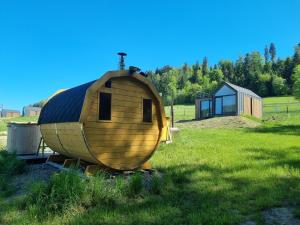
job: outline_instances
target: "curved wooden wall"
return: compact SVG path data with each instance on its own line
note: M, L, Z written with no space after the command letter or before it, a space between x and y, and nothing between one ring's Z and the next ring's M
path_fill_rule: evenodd
M82 123L72 122L70 123L46 124L41 124L41 132L44 139L48 146L53 150L69 157L82 159L89 162L95 163L99 163L90 153L87 145L85 139L82 128Z
M86 120L84 123L84 131L88 145L90 150L98 161L107 166L115 169L124 170L137 168L149 159L156 148L160 140L162 124L160 123L157 115L159 106L157 100L149 89L142 83L130 77L123 77L121 78L113 78L111 88L107 88L103 85L99 90L90 96L91 106ZM99 92L112 93L112 108L111 121L102 121L98 120L99 112ZM147 123L143 122L142 111L143 98L152 99L152 123Z
M128 75L128 71L119 71L115 72L109 72L93 84L87 91L79 122L73 122L50 124L41 124L41 131L45 141L50 148L64 155L74 158L79 158L88 162L104 165L113 169L122 170L129 170L138 168L149 159L157 148L161 140L163 127L166 125L164 110L161 99L151 83L145 78L140 75ZM111 121L107 121L99 120L99 92L112 93ZM143 98L148 99L152 98L152 122L143 122ZM111 88L105 87L104 82L111 78Z

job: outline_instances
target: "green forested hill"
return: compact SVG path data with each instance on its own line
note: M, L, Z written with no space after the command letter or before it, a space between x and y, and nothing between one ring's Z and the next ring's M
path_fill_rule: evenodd
M290 94L294 92L300 94L300 43L295 48L294 54L289 57L282 59L277 58L275 45L273 43L264 49L264 56L258 51L251 52L239 57L235 62L228 60L220 60L216 65L210 65L207 57L204 58L202 63L197 62L193 65L189 65L185 63L182 67L178 68L167 66L148 72L150 78L158 90L162 95L166 104L170 104L173 98L175 104L193 103L195 98L199 93L204 94L211 94L223 81L227 81L251 90L263 97L270 96L280 96ZM298 86L294 87L296 83Z

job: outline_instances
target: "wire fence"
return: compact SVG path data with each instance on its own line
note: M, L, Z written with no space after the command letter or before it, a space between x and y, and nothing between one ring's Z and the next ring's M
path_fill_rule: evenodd
M278 103L268 104L264 104L264 112L269 113L290 113L299 112L300 110L300 103L296 102L292 103Z
M263 111L263 119L266 120L281 120L281 121L293 119L298 120L300 116L300 103L298 102L292 102L290 103L280 103L264 104Z
M174 105L174 120L177 121L187 120L191 120L195 118L195 106L193 105ZM169 116L170 116L170 106L166 106L165 109L166 115Z
M263 106L263 116L264 118L275 117L280 117L299 116L300 118L300 102L292 102L288 103L265 103ZM193 120L195 117L195 105L174 105L174 121ZM167 117L168 116L170 116L170 106L166 106L165 109Z

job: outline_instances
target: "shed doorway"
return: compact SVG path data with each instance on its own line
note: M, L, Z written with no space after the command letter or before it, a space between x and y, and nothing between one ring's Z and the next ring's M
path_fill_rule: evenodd
M209 118L212 117L212 100L202 100L200 103L200 118L203 119Z
M236 108L237 110L236 98L236 94L232 94L234 95L227 95L215 97L215 114L216 116L229 115L236 115L237 113Z

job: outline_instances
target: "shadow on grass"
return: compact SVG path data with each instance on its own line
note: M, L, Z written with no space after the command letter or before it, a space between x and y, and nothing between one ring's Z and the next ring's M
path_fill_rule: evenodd
M300 151L299 147L295 146L296 147L291 147L286 150L278 149L258 148L260 149L254 148L246 148L242 150L245 151L251 154L249 158L256 161L270 161L266 164L271 167L284 167L300 169L300 157L295 158L294 156L300 155ZM288 155L291 154L293 155Z
M284 200L288 199L294 199L294 193L289 190L296 187L300 180L296 177L270 177L264 178L252 176L247 176L249 171L256 169L251 166L243 165L225 168L213 166L208 164L182 164L163 170L165 179L172 179L165 184L165 189L161 195L145 195L135 199L129 199L125 202L119 203L112 207L101 203L96 207L86 211L82 214L73 218L68 225L87 224L140 224L216 224L238 224L251 214L260 212L263 209L274 206L281 205ZM300 204L300 199L296 204Z
M250 132L265 133L273 133L285 135L291 135L300 136L300 125L275 125L273 126L265 126L259 127L252 129L251 129L246 130Z
M174 122L179 123L185 123L190 122L199 121L201 120L192 119L188 119L186 120L179 120Z

